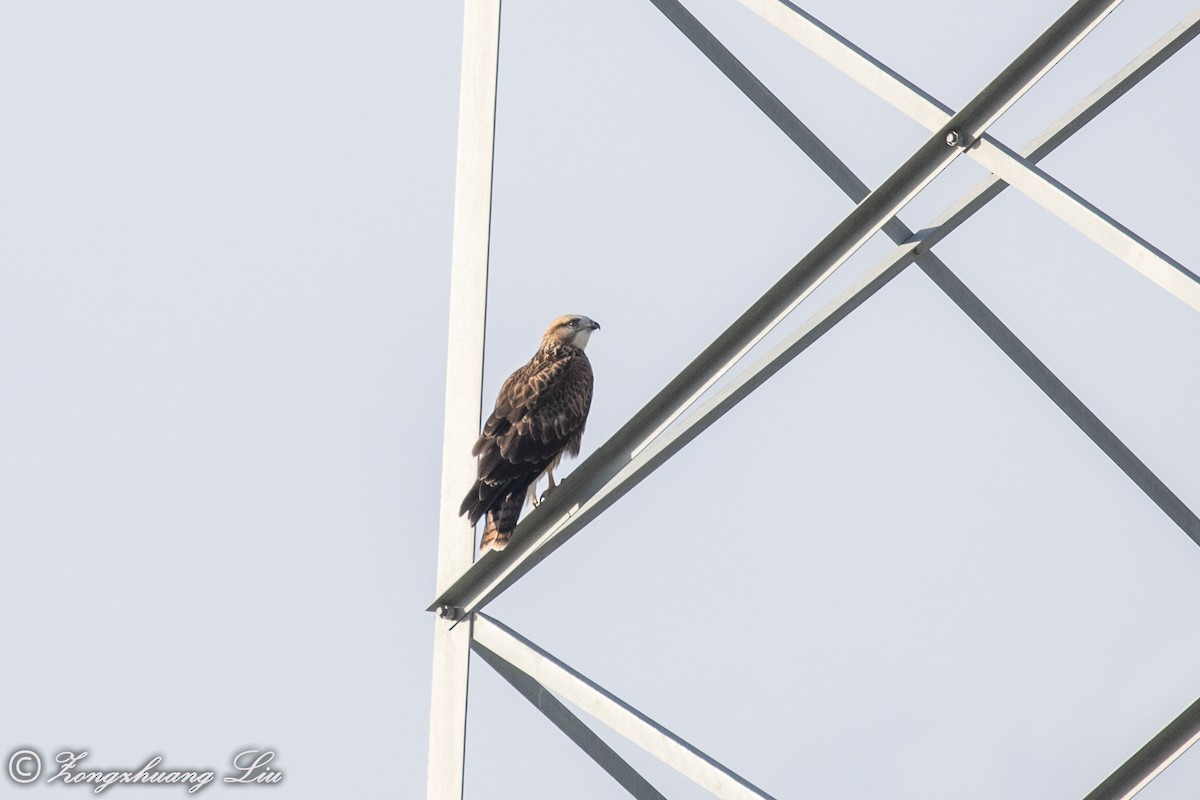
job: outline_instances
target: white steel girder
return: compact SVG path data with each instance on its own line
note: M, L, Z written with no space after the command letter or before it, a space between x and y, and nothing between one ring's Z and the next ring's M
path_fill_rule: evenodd
M474 477L473 465L461 455L470 451L478 428L482 394L487 275L492 188L491 184L499 36L500 0L466 0L459 119L459 130L451 270L451 307L449 325L436 591L444 591L454 577L470 567L474 552L474 537L465 531L453 500L462 485L469 485ZM441 800L462 800L471 627L438 618L434 624L433 661L427 783L427 798Z

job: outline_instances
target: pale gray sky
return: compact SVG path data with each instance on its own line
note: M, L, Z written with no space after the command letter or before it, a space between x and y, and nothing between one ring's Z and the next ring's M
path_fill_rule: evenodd
M232 754L252 746L277 749L283 784L242 790L266 799L423 796L445 347L462 3L4 3L0 6L0 372L0 634L8 646L0 697L0 752L89 750L88 767L135 769L160 753L166 766L229 769ZM910 269L491 606L491 613L777 797L1080 798L1200 694L1200 551L921 274ZM645 0L587 4L507 0L503 25L485 395L530 355L548 318L575 310L604 324L588 348L598 379L585 457L846 214L851 204ZM1011 190L936 249L949 265L1191 508L1200 510L1199 315ZM1200 267L1190 133L1200 121L1194 87L1200 52L1193 43L1043 164L1054 175L1194 271ZM803 7L951 106L967 101L1067 6L1065 2L956 3L814 0ZM871 186L882 180L926 138L920 128L730 0L691 0L686 4ZM480 661L473 667L466 793L472 798L618 798L623 791ZM1017 148L1191 11L1195 0L1128 0L993 129ZM901 216L917 229L984 173L962 158ZM1150 800L1196 800L1200 753L1189 753L1142 794ZM890 249L874 240L783 326L791 328ZM670 798L705 797L688 782L600 730ZM105 796L182 797L182 787L114 787ZM22 797L89 793L36 783Z

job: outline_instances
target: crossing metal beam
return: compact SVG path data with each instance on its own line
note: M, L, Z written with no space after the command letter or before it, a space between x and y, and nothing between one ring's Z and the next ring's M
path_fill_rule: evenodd
M981 133L966 140L972 158L1063 221L1194 309L1200 310L1200 277L1055 179L1001 143ZM952 116L951 110L814 18L786 0L739 0L746 6L838 69L930 130L941 131ZM1122 1L1111 0L1105 14ZM1080 0L1071 11L1085 4Z
M929 259L918 258L918 265L934 282L1100 449L1120 469L1185 533L1196 543L1200 545L1200 518L1060 379L943 263Z
M1021 151L1023 157L1035 165L1085 126L1200 33L1200 9L1197 9L1040 134ZM917 232L910 240L891 254L892 259L908 257L904 250L918 251L930 248L956 229L981 208L1001 193L1009 185L1001 178L993 175L984 179Z
M930 249L1007 186L996 177L987 178L917 235L896 216L882 230L900 246L868 273L861 285L874 289L914 261L1115 464L1192 539L1200 545L1200 518L1136 456ZM675 0L651 0L684 34L855 202L868 191L861 180L688 11ZM1031 164L1041 160L1200 32L1199 8L1032 141L1022 152ZM726 389L724 394L678 428L657 455L664 460L806 347L827 326L807 330L803 328ZM837 321L867 297L855 288L838 301L815 317Z

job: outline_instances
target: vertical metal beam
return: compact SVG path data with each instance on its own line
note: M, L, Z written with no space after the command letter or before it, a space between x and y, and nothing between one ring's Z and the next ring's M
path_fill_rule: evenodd
M478 431L481 404L491 203L495 105L499 47L500 0L465 0L451 279L437 574L436 583L439 593L471 565L474 551L474 532L457 514L460 494L473 480L474 464L467 455ZM435 620L427 782L427 800L461 800L463 793L468 678L472 624L455 625L440 617Z
M475 464L469 453L479 431L482 390L490 230L496 86L498 62L500 0L466 0L453 237L451 259L450 310L447 355L445 412L443 442L437 587L446 588L473 560L474 534L458 513L462 494L474 479Z
M581 720L542 685L476 641L472 648L524 697L574 742L637 800L666 800L664 796Z
M1200 700L1197 700L1148 743L1084 798L1084 800L1129 800L1200 739Z
M454 626L440 618L435 620L427 776L427 800L462 800L464 775L469 657L472 629L470 621Z
M574 670L499 622L482 614L476 614L474 623L477 643L542 685L556 692L614 730L723 800L773 800L770 796Z

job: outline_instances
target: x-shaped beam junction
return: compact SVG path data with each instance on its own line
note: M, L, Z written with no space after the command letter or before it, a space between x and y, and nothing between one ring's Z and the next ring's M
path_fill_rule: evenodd
M1025 344L930 250L1004 189L1007 184L996 176L984 180L915 234L896 217L882 229L898 246L849 291L790 336L782 345L736 380L733 391L727 389L721 405L705 408L712 421L737 401L789 361L832 324L861 303L904 268L915 262L1148 496L1189 536L1200 545L1200 520ZM676 0L651 0L682 32L853 200L859 200L866 192L865 184L760 82ZM1020 156L1032 167L1200 32L1200 10L1196 11L1023 149ZM823 32L824 40L837 43L835 55L858 50L793 7L787 6L806 24ZM881 66L877 70L892 77L892 86L908 85ZM929 110L936 102L931 99L915 108ZM906 98L918 90L904 88Z

